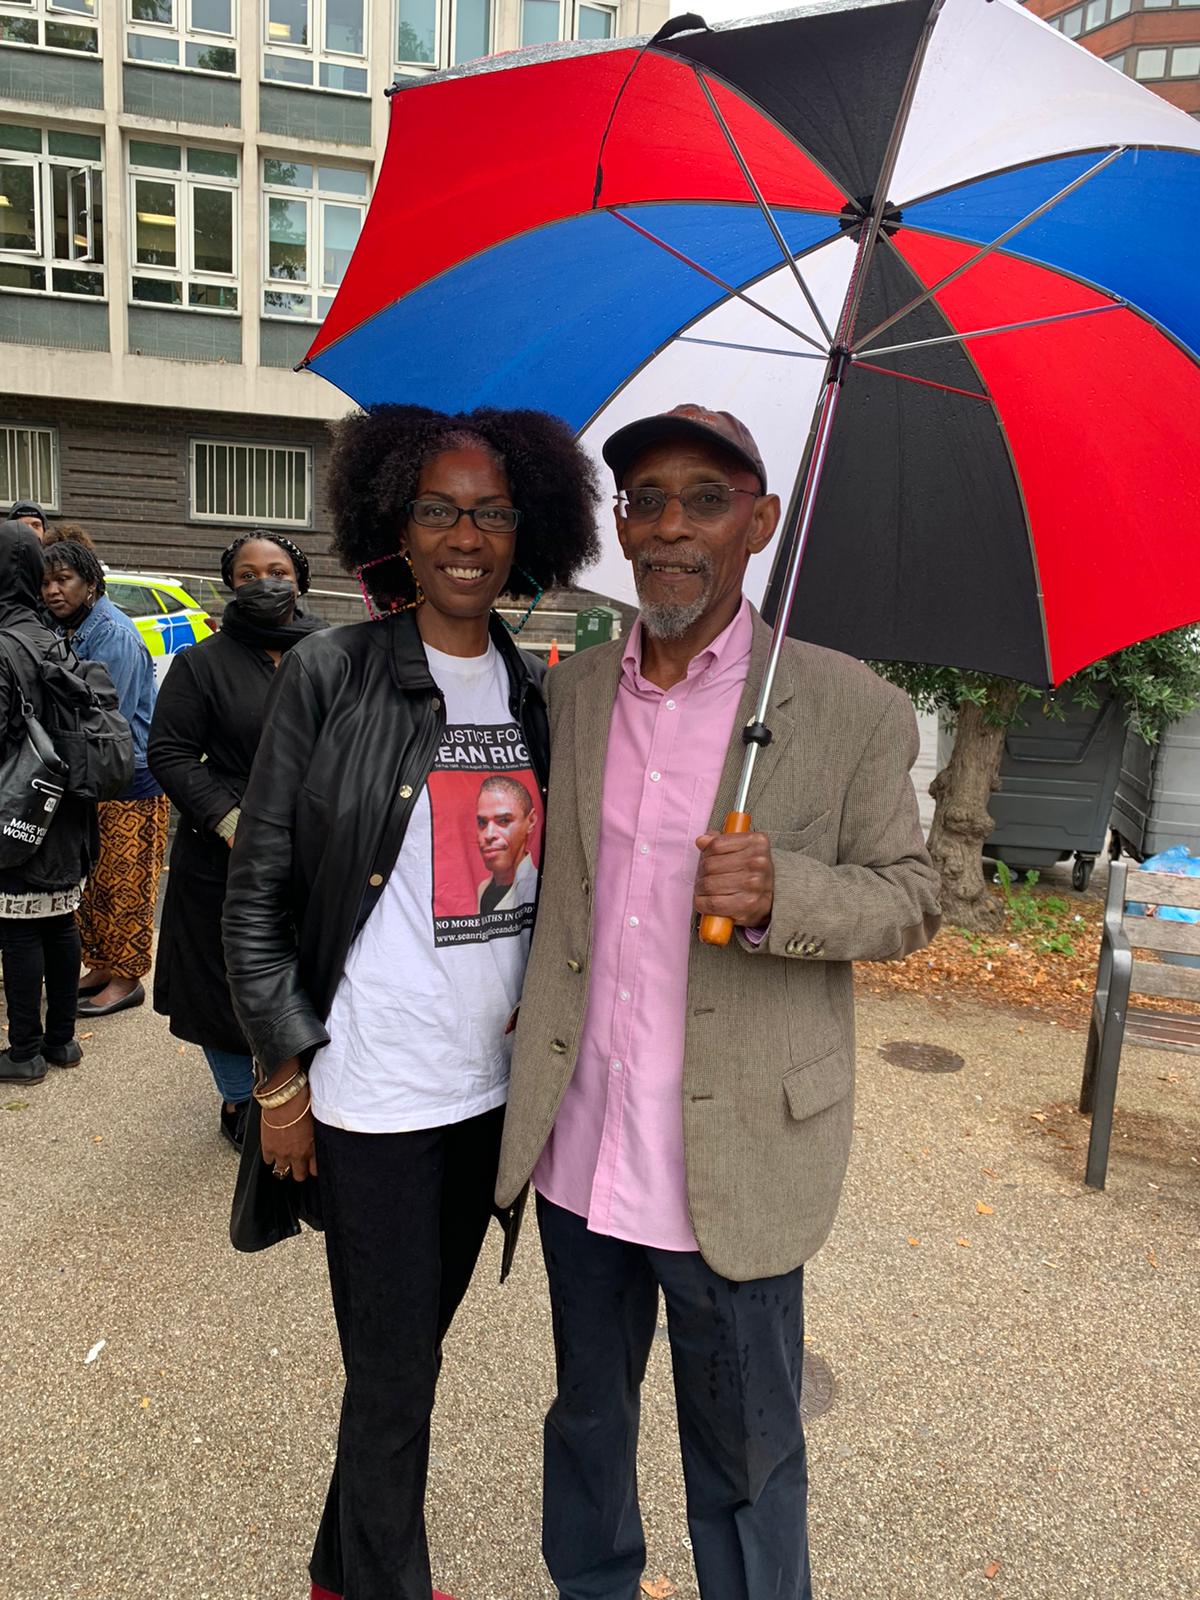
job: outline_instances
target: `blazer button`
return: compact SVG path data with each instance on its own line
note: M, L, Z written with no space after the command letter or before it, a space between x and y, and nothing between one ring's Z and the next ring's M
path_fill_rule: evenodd
M560 1039L555 1039L551 1041L551 1048L554 1053L561 1054L566 1054L568 1048L566 1043Z
M573 958L568 958L567 963L569 971L575 974L580 974L582 971L582 964L577 960Z
M369 886L376 888L382 886L384 879L382 874L374 873L369 877Z
M412 796L413 790L411 785L407 784L403 784L399 790L399 797L406 800Z
M581 891L584 896L588 896L590 887L589 881L586 877L581 880Z
M785 946L785 953L790 956L797 956L801 954L803 948L799 940L793 938L788 941Z

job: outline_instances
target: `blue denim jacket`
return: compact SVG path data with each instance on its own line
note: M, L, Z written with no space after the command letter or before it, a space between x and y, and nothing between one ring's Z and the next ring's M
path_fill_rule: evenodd
M100 596L71 642L78 657L100 662L107 670L117 691L120 712L129 724L133 736L136 775L128 793L138 795L162 792L156 785L147 789L147 745L157 690L153 661L134 623L105 596Z

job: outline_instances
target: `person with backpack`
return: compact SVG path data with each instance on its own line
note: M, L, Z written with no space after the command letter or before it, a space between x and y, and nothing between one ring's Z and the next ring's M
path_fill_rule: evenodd
M8 1046L0 1055L0 1081L33 1084L44 1080L49 1064L66 1067L78 1065L83 1051L74 1037L80 960L80 938L75 915L85 881L98 854L99 838L95 804L67 791L57 801L46 834L29 858L0 870L0 948L8 1022ZM40 615L44 563L38 537L23 521L0 522L0 774L26 737L25 706L44 723L52 723L49 691L36 666L57 644ZM44 1019L42 1009L43 984L46 1000Z
M117 691L121 713L132 730L135 769L133 780L123 794L99 806L100 855L85 890L79 913L83 950L89 969L80 981L78 1014L92 1019L143 1005L146 995L142 981L152 966L154 914L167 839L170 802L147 766L147 745L156 696L155 666L134 623L106 597L104 569L90 544L61 539L44 546L43 603L78 659L103 663Z

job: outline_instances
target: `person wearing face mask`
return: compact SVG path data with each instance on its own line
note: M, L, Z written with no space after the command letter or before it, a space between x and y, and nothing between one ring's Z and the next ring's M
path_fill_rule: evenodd
M78 658L102 662L117 689L120 711L133 732L135 775L124 795L99 805L100 856L86 886L79 914L83 953L89 969L80 980L78 1017L90 1018L113 1014L145 1003L144 979L152 965L154 912L167 838L170 804L147 765L147 744L156 695L154 664L133 622L106 597L104 571L93 549L69 538L44 546L43 605Z
M149 740L149 767L181 814L173 846L155 970L154 1009L169 1018L172 1034L202 1047L221 1098L220 1133L240 1149L253 1085L251 1053L231 1006L222 948L221 922L230 852L237 829L241 801L263 729L265 704L280 662L296 642L327 625L300 607L309 586L309 562L290 538L259 528L232 543L221 556L221 576L234 595L225 608L220 630L177 656L159 694Z

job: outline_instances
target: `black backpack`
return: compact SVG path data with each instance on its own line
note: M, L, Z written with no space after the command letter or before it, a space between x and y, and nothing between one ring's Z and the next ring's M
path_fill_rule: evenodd
M33 666L33 673L22 673L10 649L4 650L19 681L27 687L32 676L40 693L30 697L41 704L41 721L66 769L65 791L85 800L104 801L117 798L130 785L135 771L132 731L120 712L117 692L103 664L79 658L65 641L59 641L43 656L34 643L13 629L0 633L0 643L19 645Z

